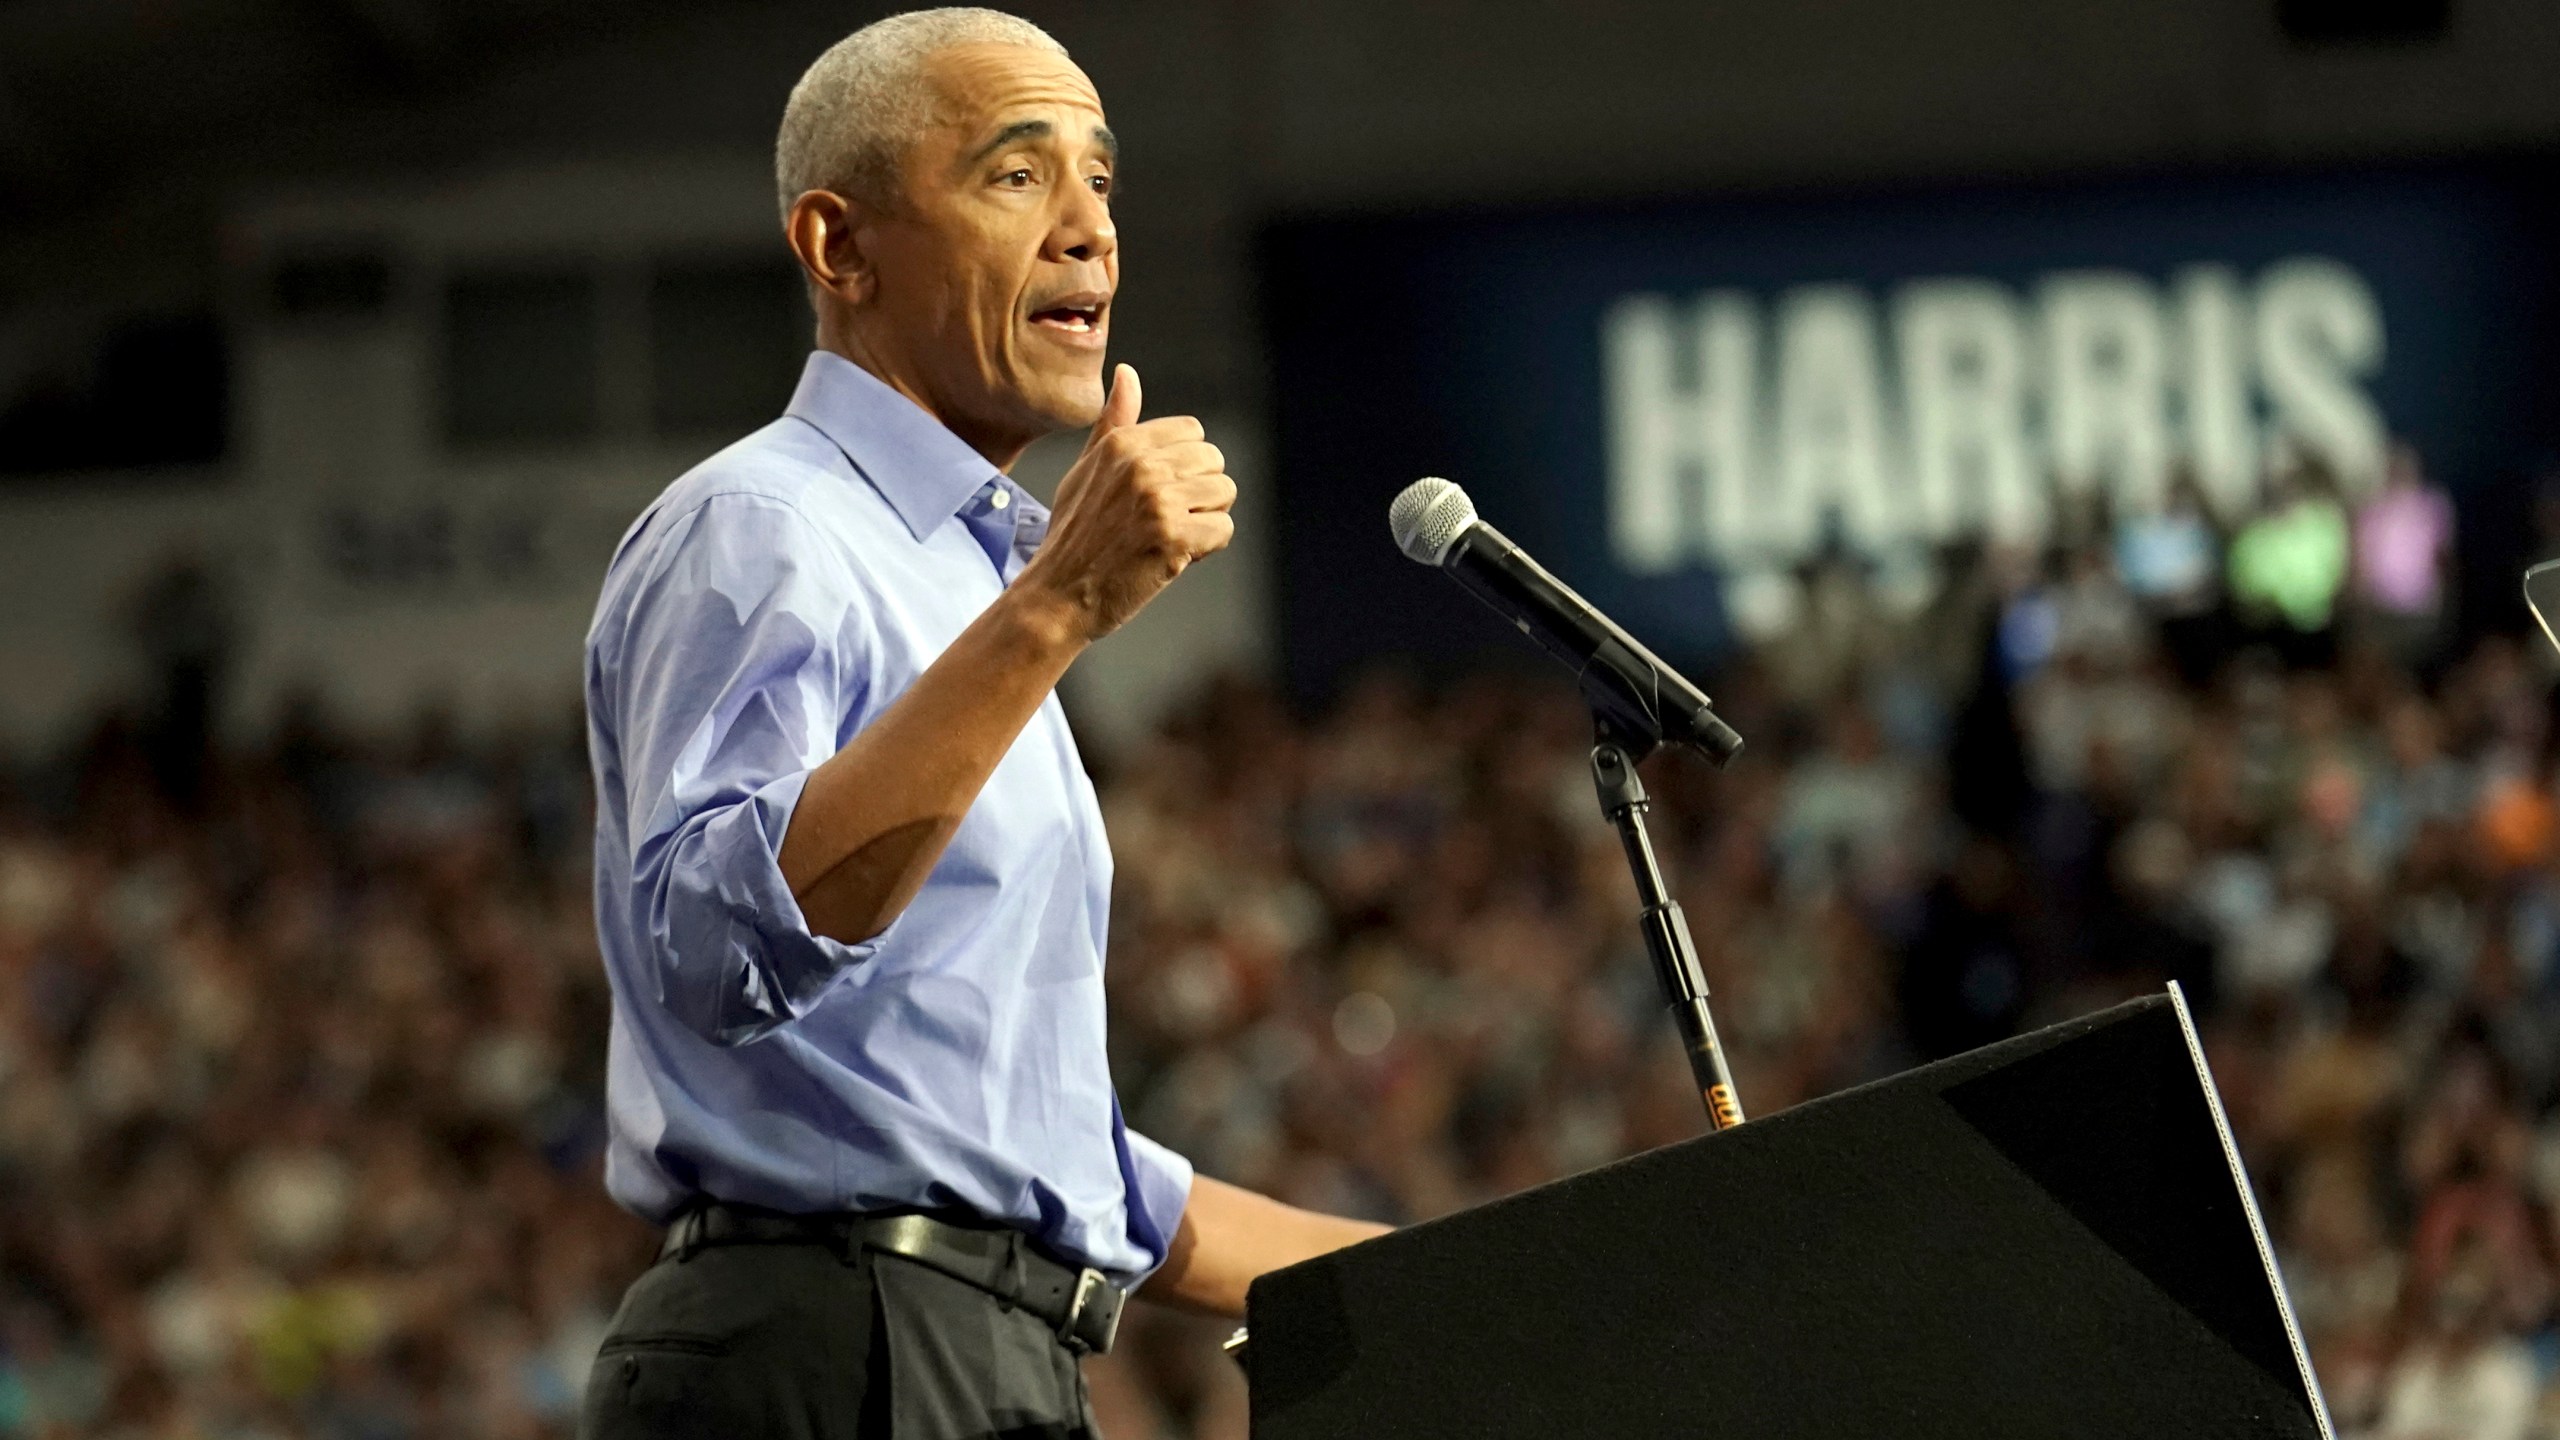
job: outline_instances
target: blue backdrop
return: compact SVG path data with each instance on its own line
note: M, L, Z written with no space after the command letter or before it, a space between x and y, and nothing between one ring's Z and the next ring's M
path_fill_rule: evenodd
M1620 209L1298 219L1272 225L1263 236L1264 316L1273 347L1278 476L1283 645L1293 685L1317 695L1361 664L1388 656L1435 668L1528 652L1462 594L1394 552L1383 520L1388 499L1415 476L1441 473L1466 485L1484 515L1670 658L1709 663L1727 641L1718 578L1702 565L1645 577L1620 569L1606 544L1602 314L1622 296L1742 288L1765 302L1797 284L1851 281L1882 297L1906 279L1965 275L2025 288L2052 271L2108 266L2163 280L2184 265L2217 262L2243 273L2305 253L2337 259L2362 274L2380 307L2389 353L2364 386L2395 435L2413 442L2462 506L2470 597L2511 593L2526 480L2560 448L2560 377L2552 301L2560 258L2560 166L2527 159L2347 172L2193 177L1844 194L1783 194ZM2474 599L2472 623L2505 619Z

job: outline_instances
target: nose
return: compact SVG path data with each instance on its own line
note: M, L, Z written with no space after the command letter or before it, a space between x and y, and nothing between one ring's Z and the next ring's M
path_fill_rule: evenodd
M1116 251L1116 230L1106 200L1085 183L1065 187L1066 198L1050 236L1050 258L1062 261L1097 263Z

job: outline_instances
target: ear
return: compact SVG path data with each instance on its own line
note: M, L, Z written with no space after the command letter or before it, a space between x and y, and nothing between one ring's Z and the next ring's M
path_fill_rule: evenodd
M813 287L853 305L869 299L876 282L870 257L864 253L860 235L867 216L861 203L827 190L810 190L797 197L785 220L786 240Z

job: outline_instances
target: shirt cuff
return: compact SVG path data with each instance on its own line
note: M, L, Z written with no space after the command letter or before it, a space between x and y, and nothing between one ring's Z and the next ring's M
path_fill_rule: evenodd
M1131 1202L1141 1212L1144 1223L1158 1241L1153 1248L1157 1267L1163 1262L1187 1205L1195 1172L1193 1164L1186 1158L1132 1129L1124 1129L1131 1172Z
M707 825L705 853L720 858L712 888L729 932L726 949L740 959L728 994L721 996L712 1039L726 1046L753 1040L807 1013L846 970L875 953L887 932L857 945L814 935L778 866L778 854L809 773L804 769L771 781Z

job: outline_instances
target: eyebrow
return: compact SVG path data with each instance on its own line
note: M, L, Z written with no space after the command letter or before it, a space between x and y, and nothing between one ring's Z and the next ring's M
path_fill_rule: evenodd
M1050 138L1055 132L1055 127L1047 120L1032 119L1014 122L1004 127L968 157L971 164L979 161L1020 140ZM1108 159L1116 163L1119 155L1119 145L1115 134L1106 126L1096 125L1091 135Z

